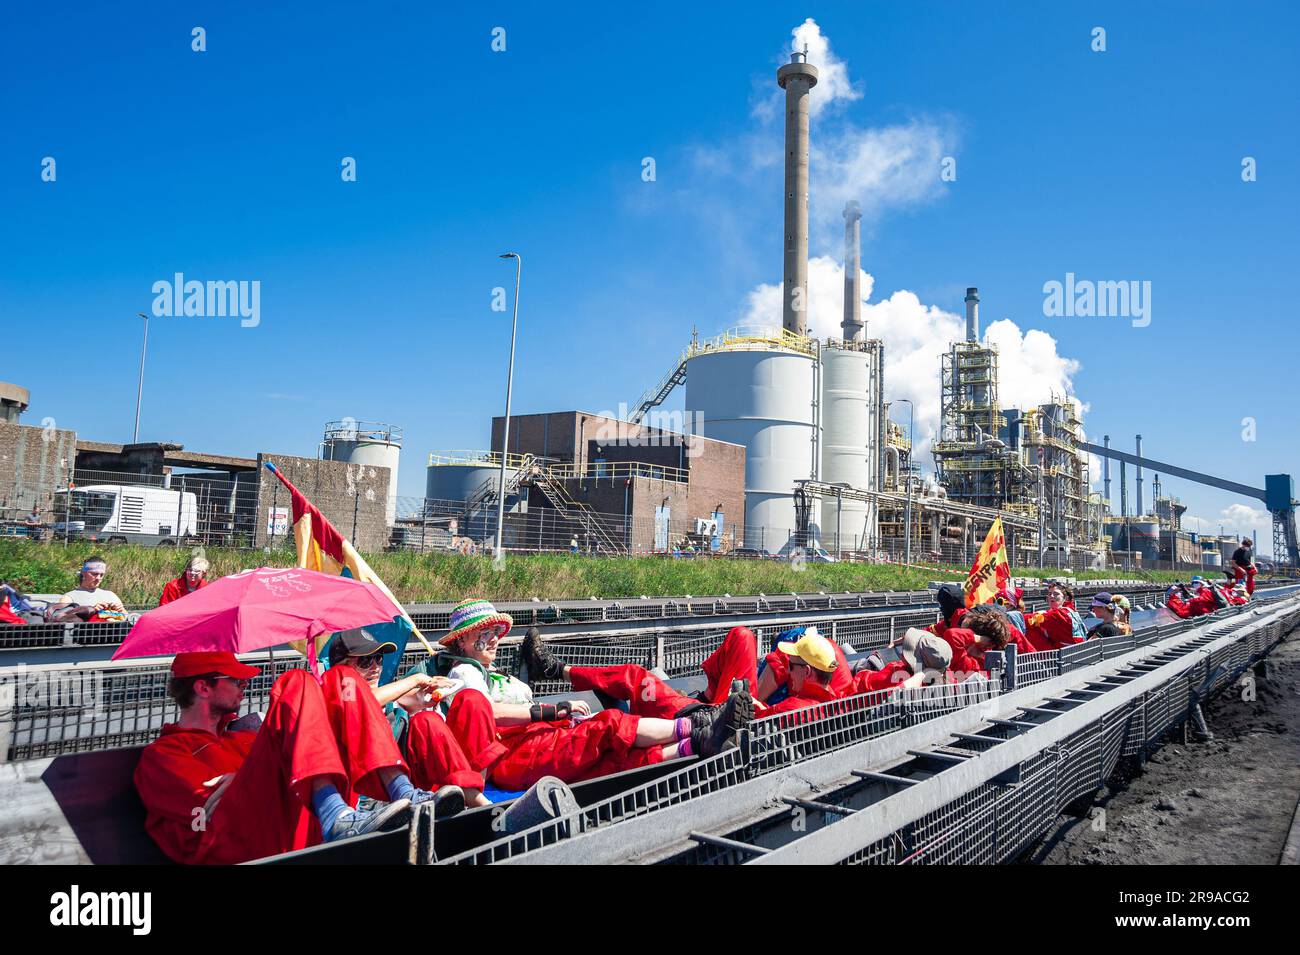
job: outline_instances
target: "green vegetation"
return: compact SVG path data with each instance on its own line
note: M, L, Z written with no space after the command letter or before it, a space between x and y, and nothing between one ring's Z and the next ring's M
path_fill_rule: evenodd
M450 601L473 595L499 600L697 595L920 589L936 578L961 579L968 568L953 567L944 572L891 565L809 563L801 573L780 562L718 559L672 559L660 557L586 558L564 554L510 557L501 573L493 569L489 558L440 553L393 552L365 556L394 593L403 601ZM21 539L0 539L0 578L13 580L25 592L62 593L74 586L76 570L86 557L99 552L109 561L109 574L105 586L115 591L128 606L153 606L167 581L180 574L189 552L172 549L84 543L37 543ZM212 564L211 578L258 566L293 566L295 556L289 547L270 552L208 547L204 552ZM1137 573L1113 571L1073 573L1078 578L1124 577L1160 581L1187 579L1193 571ZM1061 572L1014 568L1015 576L1054 577Z

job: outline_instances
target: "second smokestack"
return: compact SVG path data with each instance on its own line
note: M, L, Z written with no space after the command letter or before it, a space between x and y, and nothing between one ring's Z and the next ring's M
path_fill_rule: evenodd
M966 315L966 341L978 343L979 339L979 300L978 289L974 287L967 288L965 299Z
M848 201L843 214L845 221L845 252L844 311L842 324L843 338L846 342L862 341L865 336L865 328L861 315L860 272L860 227L861 213L858 201Z

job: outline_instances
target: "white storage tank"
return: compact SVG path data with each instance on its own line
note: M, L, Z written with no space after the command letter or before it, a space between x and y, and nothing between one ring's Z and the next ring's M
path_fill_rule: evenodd
M403 433L400 427L383 423L359 421L350 417L326 424L321 455L324 460L342 461L368 467L384 467L389 469L389 484L385 510L387 524L391 527L395 521L399 464Z
M776 328L738 328L696 346L687 364L685 409L700 414L703 436L746 446L744 544L776 553L786 549L796 530L793 491L797 480L813 477L816 466L813 416L816 387L815 347L811 341ZM814 537L821 538L815 498L809 524Z
M823 430L821 444L821 481L867 491L878 490L879 452L882 406L880 347L878 342L849 342L829 341L822 348L822 399L820 409ZM876 539L876 507L872 502L844 500L828 494L822 500L821 528L824 546L832 550L864 550Z

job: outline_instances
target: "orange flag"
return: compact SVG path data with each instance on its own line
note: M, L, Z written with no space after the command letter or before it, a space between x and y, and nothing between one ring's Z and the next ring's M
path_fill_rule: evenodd
M968 608L991 601L999 591L1008 588L1010 569L1006 553L1005 538L1001 520L997 517L991 526L964 584L965 603Z

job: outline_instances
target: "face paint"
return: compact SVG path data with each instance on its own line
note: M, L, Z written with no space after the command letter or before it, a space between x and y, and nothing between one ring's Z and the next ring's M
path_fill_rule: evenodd
M476 638L474 644L474 649L479 652L483 652L487 650L495 640L495 630L489 629L481 632Z

